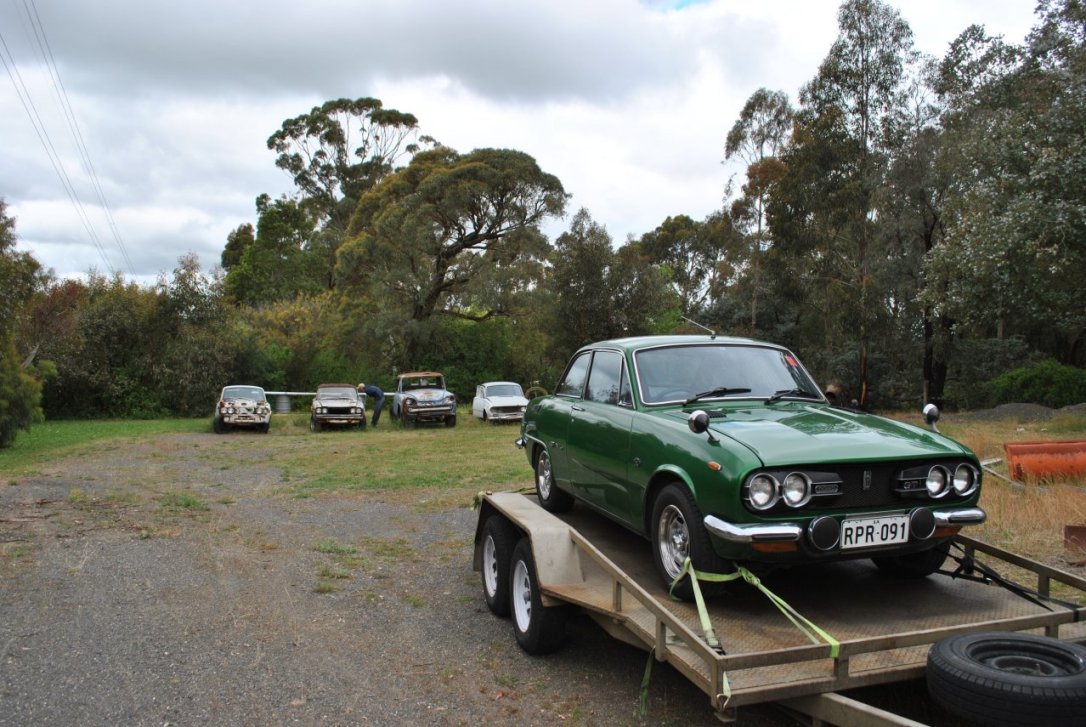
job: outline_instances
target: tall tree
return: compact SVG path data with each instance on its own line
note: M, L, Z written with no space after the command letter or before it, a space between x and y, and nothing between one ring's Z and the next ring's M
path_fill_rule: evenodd
M670 274L671 283L681 302L683 316L698 317L708 304L711 297L719 292L735 271L735 246L737 234L728 215L718 213L699 223L686 215L669 217L658 227L642 236L638 244L640 251L650 263L666 266Z
M911 29L896 10L879 0L845 0L838 13L839 34L813 80L801 92L800 122L807 127L802 141L834 148L830 164L808 182L817 189L826 218L817 224L822 270L840 295L833 306L824 309L837 317L841 330L855 330L859 404L869 404L870 388L869 362L871 337L884 310L873 268L878 256L874 246L879 238L875 196L882 182L893 151L902 144L908 97L908 70L919 57L913 46Z
M733 223L746 234L749 241L748 249L750 293L750 334L755 335L757 326L762 257L771 244L766 216L766 204L773 186L787 171L778 156L790 141L794 112L785 93L761 88L748 99L726 138L725 159L740 158L747 164L747 181L742 190L744 194L731 208Z
M545 219L562 214L567 196L557 178L542 171L532 157L514 150L482 149L462 155L446 147L417 153L408 166L394 173L361 198L348 230L352 238L339 250L336 274L347 299L378 304L383 311L395 310L405 326L402 365L411 365L428 321L437 314L480 320L494 316L495 310L472 310L464 300L494 266L509 266L526 257L538 257L540 237L530 231Z
M41 382L24 369L15 345L15 331L36 286L40 265L29 253L16 251L15 219L8 216L6 201L0 198L0 448L10 446L15 439L18 430L27 428L33 420L40 415Z

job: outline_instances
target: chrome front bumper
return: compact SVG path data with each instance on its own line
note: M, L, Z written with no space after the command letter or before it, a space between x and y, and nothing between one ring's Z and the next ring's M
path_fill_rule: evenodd
M797 523L737 524L725 521L713 515L707 515L703 520L706 529L712 534L726 541L736 543L798 541L804 533L804 526ZM986 521L986 513L979 507L932 510L937 526L952 526L977 525Z

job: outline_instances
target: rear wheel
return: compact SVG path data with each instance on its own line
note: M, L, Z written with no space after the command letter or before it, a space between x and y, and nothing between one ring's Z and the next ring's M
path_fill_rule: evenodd
M510 571L511 605L515 635L518 643L527 653L534 655L550 653L559 648L564 640L567 609L561 606L547 607L543 606L529 538L521 538L514 548Z
M501 618L509 615L511 602L510 581L512 553L520 534L514 526L502 516L496 514L490 516L484 524L482 535L482 580L485 601L490 611Z
M554 513L568 512L574 504L573 497L556 486L549 456L546 450L541 449L536 458L535 469L535 490L541 505L548 511Z
M670 589L682 571L685 560L689 558L693 567L700 571L712 573L725 573L733 570L729 563L713 550L708 533L703 524L703 517L687 488L677 483L670 483L661 490L653 503L652 526L653 555L659 573L666 587ZM671 592L683 600L690 601L694 599L693 588L690 577L686 575L674 587ZM703 594L715 593L721 589L720 584L700 583Z
M1086 647L1050 638L1022 633L984 632L949 637L934 644L929 652L926 673L928 689L934 700L953 713L985 725L1080 725L1086 710Z
M880 570L889 575L900 578L924 578L936 572L941 568L949 553L949 542L945 542L923 551L899 556L881 557L871 558Z

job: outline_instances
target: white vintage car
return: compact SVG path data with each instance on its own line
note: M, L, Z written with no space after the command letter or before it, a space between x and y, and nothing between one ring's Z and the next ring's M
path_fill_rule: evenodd
M523 417L528 401L520 385L513 382L488 382L477 386L476 393L473 403L473 415L483 421L499 422L508 421L521 421Z
M249 385L231 385L223 388L219 400L216 404L213 416L213 429L215 433L223 433L234 427L242 427L253 428L262 433L267 433L270 427L272 410L262 387Z

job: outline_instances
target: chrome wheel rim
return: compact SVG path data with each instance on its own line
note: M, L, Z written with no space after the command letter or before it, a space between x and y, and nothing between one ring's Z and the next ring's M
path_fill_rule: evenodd
M552 472L549 457L546 453L542 453L537 464L536 484L540 498L545 500L550 498L552 485Z
M531 621L532 601L532 587L527 567L524 560L517 560L514 566L512 576L512 602L514 614L518 630L523 633L527 632Z
M497 567L496 548L493 537L488 535L484 540L483 551L483 570L484 586L489 597L494 597L497 590Z
M657 533L658 549L661 562L669 577L673 579L678 577L689 554L690 537L688 526L680 509L673 505L667 505L660 516Z

